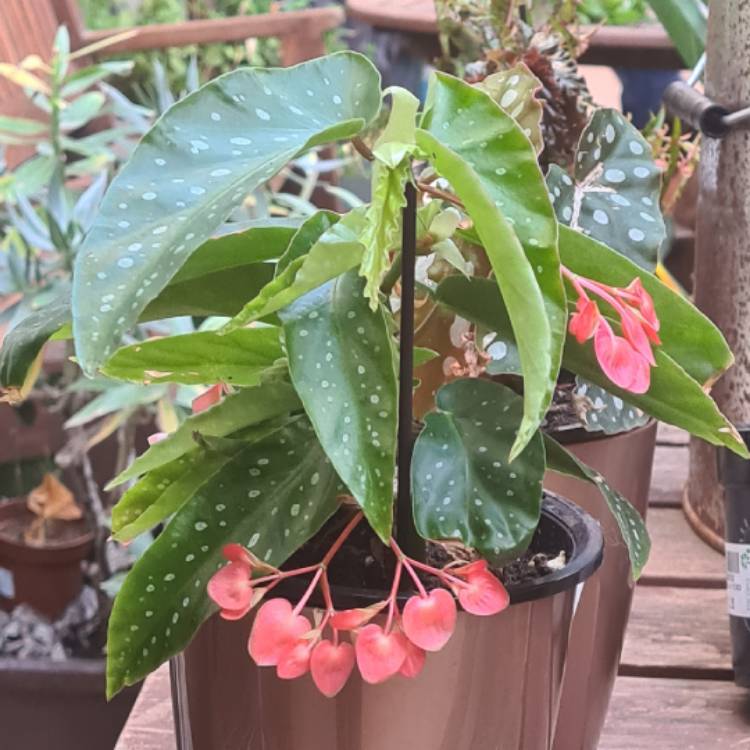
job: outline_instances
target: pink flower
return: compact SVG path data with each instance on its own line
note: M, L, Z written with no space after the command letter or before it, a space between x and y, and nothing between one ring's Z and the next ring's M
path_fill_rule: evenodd
M403 610L402 619L404 633L412 643L427 651L439 651L449 640L455 628L457 613L455 602L452 595L443 588L435 588L425 596L417 595L410 597Z
M211 387L192 400L192 410L195 415L206 410L220 401L225 390L223 384L219 383Z
M220 607L222 618L230 620L241 619L253 607L253 589L251 579L251 567L242 560L229 563L212 576L208 583L207 588L208 596Z
M323 639L315 646L310 657L310 669L313 682L321 693L327 697L332 697L339 693L346 683L355 665L355 649L350 643L342 641L335 646L331 641Z
M308 640L301 639L284 651L278 659L277 668L277 676L282 679L295 679L307 673L310 668L311 653L315 644L312 639Z
M595 341L595 351L597 359L605 375L616 385L625 390L638 394L648 391L650 384L650 366L648 360L634 348L626 338L616 336L608 324L603 320L596 332Z
M424 666L426 659L426 654L425 650L416 645L411 641L407 639L407 655L398 673L404 677L413 678L420 674Z
M579 344L583 344L593 336L601 318L601 315L595 302L587 298L579 297L576 304L577 312L571 316L569 324L569 331L575 337Z
M330 619L330 623L333 628L339 630L354 630L366 624L384 608L388 603L387 599L368 606L364 608L357 608L335 612Z
M165 432L157 432L148 436L147 439L149 446L153 445L162 441L169 437L169 434Z
M394 631L386 634L378 624L367 624L358 634L355 646L356 660L363 679L370 684L378 684L397 674L403 665L408 653L408 641L402 633Z
M625 291L633 297L639 310L641 316L646 325L645 327L651 341L657 345L661 343L657 333L660 328L660 322L656 314L655 308L652 297L648 293L643 287L640 278L636 278L626 287Z
M298 642L300 638L311 630L310 622L303 616L295 614L291 605L286 599L276 598L266 602L257 612L248 643L248 648L250 655L258 666L276 666L284 653Z
M460 569L456 569L454 573L465 579L467 585L456 587L457 596L461 605L467 612L477 615L494 615L504 610L510 603L509 594L503 585L487 568L486 560L480 560Z

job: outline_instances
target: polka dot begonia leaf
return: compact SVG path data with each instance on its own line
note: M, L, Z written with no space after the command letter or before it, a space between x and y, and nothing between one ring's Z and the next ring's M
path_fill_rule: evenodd
M414 446L411 480L415 523L420 534L427 539L460 541L489 559L497 562L515 557L528 546L539 521L545 460L541 434L537 431L524 451L512 462L508 462L508 455L523 414L523 400L507 387L483 379L460 379L442 387L436 396L437 410L426 415L425 426Z
M652 157L651 147L636 128L620 113L611 109L598 109L582 134L575 158L574 173L572 177L555 164L550 167L547 182L558 219L563 223L594 238L625 255L646 270L653 271L656 265L659 250L667 234L660 210L661 174Z
M318 144L355 136L378 113L380 105L379 75L370 61L357 53L341 52L288 68L242 68L215 79L171 107L144 137L125 166L110 185L91 229L76 258L73 295L73 325L78 359L85 372L91 376L113 351L119 337L135 324L142 310L162 290L196 248L209 238L236 205L297 155Z
M516 122L485 93L453 77L437 74L430 89L429 105L416 136L417 143L437 173L447 180L463 203L490 261L514 329L524 378L524 415L510 455L518 454L535 433L550 403L559 371L566 324L565 293L562 285L557 247L557 223L534 147Z
M201 485L183 505L129 573L115 601L109 624L107 675L107 693L111 696L123 687L137 682L187 645L202 622L215 610L206 593L207 580L223 565L222 546L239 542L265 562L277 567L314 534L338 507L337 495L342 487L306 419L299 419L258 442L246 446Z
M342 480L362 508L371 527L387 542L391 535L394 474L396 447L398 389L394 349L386 316L381 307L372 312L363 293L365 280L352 270L303 297L279 313L283 323L290 371L293 383L322 445Z
M615 434L633 429L645 425L649 420L649 416L640 409L628 403L618 396L613 395L604 389L577 376L573 395L580 405L578 410L586 430L592 432L603 432L607 434Z
M627 547L630 559L633 581L638 579L648 559L651 544L644 521L636 509L621 495L611 488L600 474L582 462L553 439L545 434L544 439L547 466L550 470L592 483L598 488L616 521L623 540Z

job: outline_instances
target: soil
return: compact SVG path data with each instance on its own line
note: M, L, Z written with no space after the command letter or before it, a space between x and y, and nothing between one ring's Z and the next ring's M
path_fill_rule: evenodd
M383 545L364 520L355 529L329 565L329 578L332 585L375 591L386 591L390 588L395 567L395 555ZM537 531L528 550L516 559L502 566L489 568L507 587L542 577L565 566L565 555L560 549L546 550L539 549L540 541ZM336 538L348 519L337 515L327 523L321 531L282 566L288 569L315 564L320 560ZM454 561L469 562L478 559L477 553L457 542L441 543L427 542L426 562L439 569ZM440 585L436 578L427 574L419 574L427 589ZM412 583L408 576L403 575L401 589L405 592L412 591Z
M50 519L45 524L45 542L40 547L69 545L78 542L86 535L88 528L85 521L61 521ZM31 512L27 512L22 515L0 519L0 538L16 544L28 545L24 537L25 533L36 518Z

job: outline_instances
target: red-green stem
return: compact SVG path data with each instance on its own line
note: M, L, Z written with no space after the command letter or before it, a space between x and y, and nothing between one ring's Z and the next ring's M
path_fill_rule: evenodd
M309 599L316 587L323 573L324 569L322 563L318 568L309 585L302 597L298 602L293 611L294 616L298 615L306 605Z

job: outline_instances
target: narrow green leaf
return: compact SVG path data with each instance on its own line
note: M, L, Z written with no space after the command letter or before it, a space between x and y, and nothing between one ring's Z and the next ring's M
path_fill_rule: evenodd
M524 378L524 416L511 455L516 456L534 435L550 403L559 370L566 322L565 295L561 280L557 250L557 224L533 146L516 122L485 93L449 76L438 75L431 91L431 104L417 133L417 142L439 173L449 181L474 221L475 227L489 258L515 330L524 334L517 337Z
M273 420L242 431L231 438L210 439L205 441L206 445L186 453L182 457L149 472L124 494L113 509L112 518L112 530L116 541L126 542L151 529L179 510L185 503L196 495L202 486L250 444L266 438L283 426Z
M208 410L189 417L169 437L151 446L124 471L109 483L108 487L112 488L173 461L196 448L195 433L211 437L223 437L244 428L285 415L299 408L300 404L292 386L281 382L267 382L255 387L240 390L226 397L218 404Z
M280 170L291 159L315 145L356 135L376 114L380 106L379 76L373 65L358 53L342 52L289 68L239 69L216 79L171 107L144 137L105 195L99 215L77 255L73 292L74 328L78 358L84 371L91 376L110 355L119 336L133 325L147 304L157 296L197 247L204 243L241 199Z
M382 308L372 312L363 294L364 280L353 270L301 298L281 312L292 380L323 447L341 478L363 509L369 523L384 541L389 540L391 533L398 402L396 368L388 322Z
M577 150L573 179L557 165L551 165L547 180L555 210L560 222L597 240L620 252L646 270L653 272L658 260L658 253L667 234L659 207L661 188L661 174L653 160L650 146L637 129L620 113L611 109L598 109L582 134Z
M695 66L704 51L707 32L707 21L700 0L648 0L649 4L666 30L683 59L687 68L691 68Z
M101 92L95 91L82 94L72 101L61 111L60 118L60 124L61 128L68 131L75 130L82 127L99 114L106 101L106 97Z
M136 683L188 644L202 622L215 610L205 591L209 579L223 563L221 548L228 543L244 544L264 561L276 567L310 538L336 509L339 481L305 420L300 420L247 447L204 483L196 494L182 506L162 533L134 565L117 596L109 622L107 677L107 694L111 697L126 685Z
M0 115L0 131L19 136L26 136L26 137L38 135L46 131L48 127L46 123L32 119Z
M238 386L251 386L259 384L263 372L284 355L279 340L280 330L275 327L238 329L224 337L213 330L155 339L134 344L120 349L107 361L102 369L103 374L120 379L148 383L171 382L186 384L202 384L225 383Z
M364 223L364 209L355 209L341 218L337 223L323 233L307 253L290 261L284 270L264 287L222 330L226 333L277 312L303 295L359 264L363 249L360 236Z
M580 461L576 457L548 435L544 435L544 444L546 451L546 460L548 469L595 485L601 493L618 525L622 538L626 545L630 559L632 576L634 581L638 579L648 559L651 545L649 536L644 522L637 510L625 498L610 487L601 474Z
M498 562L515 557L526 549L539 522L542 493L541 481L545 470L544 451L541 434L537 432L519 457L510 463L507 458L516 431L523 417L523 400L510 389L490 381L479 379L461 379L445 385L438 391L436 399L437 410L425 416L425 427L415 443L411 476L414 516L417 529L424 538L439 540L457 540L478 551L486 558Z
M80 426L114 412L156 402L165 396L167 391L166 386L147 386L130 384L108 383L104 391L69 418L65 423L65 428L72 428Z
M275 275L277 276L288 267L290 263L308 253L313 245L318 242L325 232L342 218L334 212L321 210L308 217L299 227L290 241L284 253L277 264Z

